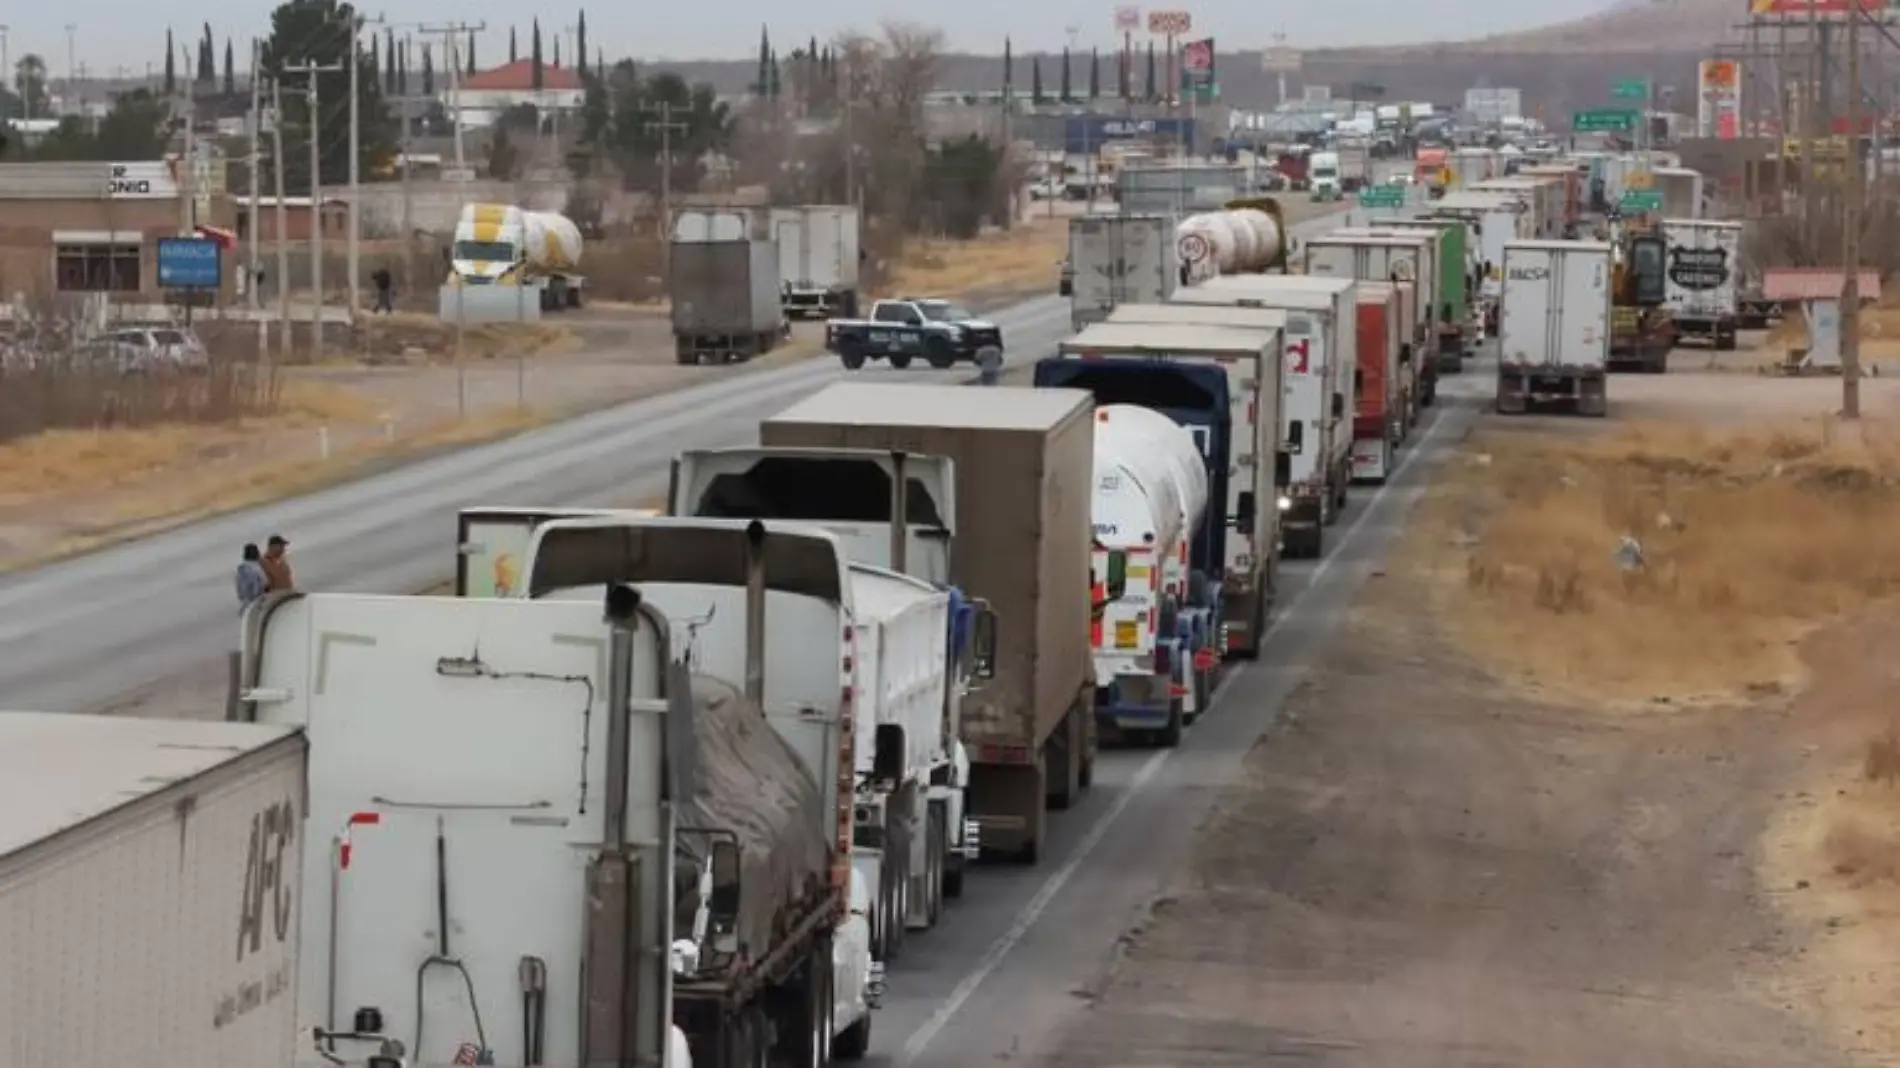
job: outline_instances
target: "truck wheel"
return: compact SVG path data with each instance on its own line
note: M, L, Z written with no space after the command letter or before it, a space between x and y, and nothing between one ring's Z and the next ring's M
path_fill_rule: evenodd
M844 1061L860 1061L868 1054L871 1038L872 1012L866 1015L834 1038L831 1050L834 1059Z
M887 357L888 361L893 368L901 370L907 369L910 365L912 357L907 354L892 354Z
M947 844L945 808L941 803L929 805L927 820L926 866L923 890L925 897L925 919L927 927L934 927L940 918L943 905L943 873Z
M861 368L865 362L864 354L855 350L848 349L840 352L840 358L844 367L849 370L856 370Z
M967 860L960 856L949 858L942 874L942 893L946 899L957 899L962 896L964 875Z
M1170 699L1168 724L1156 734L1157 745L1164 748L1177 748L1182 740L1185 726L1184 719L1183 702L1179 697Z
M772 1019L770 1031L774 1038L771 1054L773 1063L803 1068L822 1068L827 1064L831 1037L832 965L832 943L829 937L814 940L805 965L786 983L770 991L767 1001Z

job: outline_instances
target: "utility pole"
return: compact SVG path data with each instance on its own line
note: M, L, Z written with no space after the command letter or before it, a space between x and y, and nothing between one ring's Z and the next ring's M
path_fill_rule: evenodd
M345 305L351 324L355 322L360 289L360 113L359 103L360 33L364 19L352 13L349 31L349 50L347 58L349 103L348 108L348 180L349 186L347 232L347 275L348 295Z
M1801 112L1802 135L1801 174L1803 201L1802 230L1808 255L1815 257L1808 262L1818 262L1820 257L1819 201L1815 167L1816 135L1819 118L1824 46L1818 4L1809 3L1806 33L1807 68Z
M308 99L310 175L310 235L312 275L311 350L313 360L320 358L324 332L322 319L325 301L323 287L323 240L324 220L320 165L321 159L319 74L343 71L344 64L323 64L307 61L300 65L284 65L285 74L305 74L308 79L306 94Z
M663 244L667 239L671 224L671 171L673 167L672 138L675 133L683 133L687 130L686 124L674 121L672 104L663 101L656 107L649 106L643 109L646 113L659 115L658 121L649 121L644 125L648 133L658 132L661 140L660 165L661 190L660 209L660 234Z
M250 307L255 310L261 308L262 293L257 283L259 256L259 184L262 88L260 73L260 42L254 37L251 43L248 184L246 284Z
M449 81L450 102L448 107L453 123L455 163L457 171L467 167L460 91L463 61L460 57L459 42L467 40L468 34L486 31L486 21L478 23L417 24L416 29L418 33L442 35L443 40L446 71Z
M275 213L276 259L280 331L280 355L287 359L291 352L291 322L289 288L289 256L287 240L288 219L284 163L286 159L282 132L283 126L281 79L273 77L271 121L272 128Z
M69 23L64 26L67 45L67 74L65 88L65 93L68 98L64 103L65 107L70 111L74 102L71 98L75 92L75 82L77 65L75 41L77 28L76 24Z
M1841 355L1843 384L1842 419L1859 419L1860 341L1860 269L1861 223L1865 165L1860 154L1861 134L1860 22L1866 15L1857 0L1847 9L1847 110L1848 140L1843 165L1847 172L1842 252L1844 271L1840 316L1842 343Z
M0 24L0 81L10 86L13 85L13 73L11 65L9 49L9 26L5 24ZM9 119L10 115L0 114L0 120Z

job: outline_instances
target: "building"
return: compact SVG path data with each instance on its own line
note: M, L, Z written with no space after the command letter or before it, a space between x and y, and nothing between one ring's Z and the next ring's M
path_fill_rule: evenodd
M524 59L464 77L457 86L443 90L439 95L443 106L453 119L458 109L464 127L484 127L492 125L505 111L521 105L531 105L544 112L577 112L584 102L585 88L582 78L573 70L547 63L542 64L542 88L534 89L533 61Z
M323 197L320 212L313 212L311 196L287 196L283 199L284 213L283 237L290 242L307 242L316 234L319 217L323 240L346 240L348 233L348 200L341 197ZM273 196L259 196L258 201L258 241L265 243L275 242L278 236L277 199ZM248 198L234 197L234 234L241 240L249 241L251 223Z
M234 231L234 209L223 189L222 175L199 174L204 193L187 200L178 160L0 164L0 297L104 294L112 301L150 302L166 296L158 282L157 241L201 226L223 231ZM227 255L224 276L225 297L231 292L233 272Z

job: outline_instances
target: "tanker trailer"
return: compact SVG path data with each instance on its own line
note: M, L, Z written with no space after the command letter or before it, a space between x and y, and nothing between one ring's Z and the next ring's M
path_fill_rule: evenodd
M1228 202L1223 210L1190 216L1177 226L1177 247L1184 285L1220 275L1284 270L1290 249L1279 204L1271 198L1244 198Z
M585 280L577 271L584 246L578 226L559 213L524 210L512 205L478 203L464 205L454 233L450 254L450 285L473 286L483 285L516 286L536 290L541 311L580 307Z

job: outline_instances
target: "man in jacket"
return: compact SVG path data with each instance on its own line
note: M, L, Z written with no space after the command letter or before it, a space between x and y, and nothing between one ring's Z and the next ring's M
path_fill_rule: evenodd
M280 535L272 535L268 540L266 549L260 562L268 581L268 592L275 592L295 589L291 565L287 558L288 541Z

